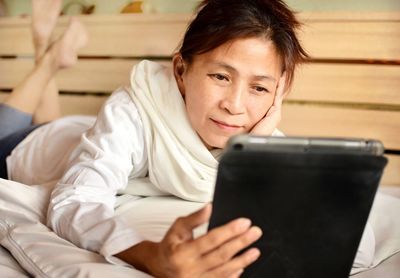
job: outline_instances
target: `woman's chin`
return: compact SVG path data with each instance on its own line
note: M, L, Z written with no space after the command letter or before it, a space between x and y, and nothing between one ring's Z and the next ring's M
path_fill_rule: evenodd
M222 136L214 136L210 138L206 138L206 140L202 139L202 140L205 145L209 150L216 149L223 149L226 145L230 137Z

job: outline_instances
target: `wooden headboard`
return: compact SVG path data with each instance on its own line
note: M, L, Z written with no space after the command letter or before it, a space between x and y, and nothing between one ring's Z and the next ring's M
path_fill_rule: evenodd
M382 140L389 151L390 161L381 184L400 186L400 13L335 13L320 12L318 13L300 13L299 17L304 23L300 38L312 59L298 70L292 90L284 105L283 120L279 128L288 135L331 136L345 136L369 138L376 138ZM63 114L96 114L106 97L119 86L127 83L130 69L138 61L145 58L169 63L172 54L177 48L191 15L98 15L81 17L89 32L90 38L89 45L81 51L79 63L73 68L60 72L57 78L61 93ZM0 101L27 73L32 67L32 47L29 26L29 19L15 18L0 18ZM67 19L62 18L58 27L59 31L65 27Z

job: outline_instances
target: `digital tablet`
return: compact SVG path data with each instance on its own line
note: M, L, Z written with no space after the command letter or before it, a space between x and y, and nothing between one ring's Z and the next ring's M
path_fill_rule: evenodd
M219 226L239 217L246 217L263 230L263 236L252 246L260 249L261 255L257 261L245 269L242 277L305 277L331 278L348 277L363 233L380 179L387 160L383 155L384 149L381 142L374 140L327 138L272 137L240 135L230 140L220 160L213 202L213 210L209 225L209 229Z

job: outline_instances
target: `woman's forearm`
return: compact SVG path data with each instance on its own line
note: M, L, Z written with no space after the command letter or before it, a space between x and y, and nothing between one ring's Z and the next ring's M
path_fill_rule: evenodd
M149 241L143 241L115 255L115 256L131 265L137 269L150 274L153 274L152 265L153 265L152 261L157 257L158 248L157 247L157 243Z

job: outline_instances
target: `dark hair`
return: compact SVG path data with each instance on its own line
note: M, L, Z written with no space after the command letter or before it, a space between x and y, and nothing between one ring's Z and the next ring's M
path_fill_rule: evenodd
M287 74L286 84L288 88L292 83L296 65L306 60L308 56L296 36L296 31L301 25L294 14L282 0L203 0L197 8L198 14L188 27L179 50L184 60L190 64L193 60L193 56L205 53L214 49L227 42L242 38L263 37L273 42L282 61L283 69Z

